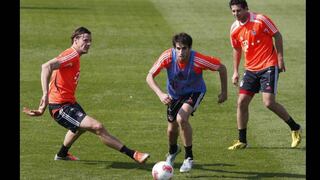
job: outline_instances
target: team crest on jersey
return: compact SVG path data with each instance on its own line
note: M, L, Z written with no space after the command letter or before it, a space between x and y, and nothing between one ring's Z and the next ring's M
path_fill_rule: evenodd
M257 33L253 30L252 29L251 33L254 37L256 34Z

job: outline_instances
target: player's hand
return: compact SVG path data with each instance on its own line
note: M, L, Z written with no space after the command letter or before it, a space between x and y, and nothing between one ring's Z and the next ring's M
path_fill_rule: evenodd
M38 110L40 109L36 110L32 110L26 107L23 107L23 112L28 115L31 116L40 116L45 112L42 110Z
M48 99L47 95L45 95L41 98L38 109L36 110L32 110L26 107L23 108L23 112L28 115L31 116L41 116L44 112L46 108L48 103Z
M239 74L238 73L234 73L232 77L232 83L236 86L238 86L239 76Z
M161 97L159 97L161 102L166 105L170 104L172 100L172 97L167 94L163 93L163 94L159 96Z
M286 70L285 65L283 61L280 61L278 66L279 70L279 72L285 72Z
M225 102L227 99L227 93L220 93L218 96L218 102L219 104Z

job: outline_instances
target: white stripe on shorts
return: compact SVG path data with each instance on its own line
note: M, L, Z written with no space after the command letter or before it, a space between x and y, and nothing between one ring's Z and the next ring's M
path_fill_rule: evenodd
M204 94L205 93L201 93L197 99L197 100L193 108L193 111L195 111L199 105L202 98L203 98Z
M278 77L278 66L275 66L275 77L274 84L275 82L274 87L274 95L276 95L277 91Z
M64 118L72 124L78 127L80 126L80 123L74 119L62 110L64 109L62 107L60 110L60 113L62 116Z

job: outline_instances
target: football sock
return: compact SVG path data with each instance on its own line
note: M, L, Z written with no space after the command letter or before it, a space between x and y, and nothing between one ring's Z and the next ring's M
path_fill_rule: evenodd
M239 129L239 141L243 143L247 143L247 139L246 136L247 132L247 128L243 128L245 129Z
M192 146L193 145L185 147L184 146L185 150L185 158L186 160L189 156L192 160L193 159Z
M170 145L169 150L170 155L171 154L175 154L173 153L177 152L177 144L173 144L175 145Z
M285 121L289 126L292 131L295 131L300 129L300 125L298 124L290 117L289 120Z
M124 153L133 159L134 157L133 158L134 154L135 151L128 148L124 145L120 150L120 152Z
M66 157L69 149L71 148L69 147L65 147L67 146L62 145L58 153L56 154L60 157Z

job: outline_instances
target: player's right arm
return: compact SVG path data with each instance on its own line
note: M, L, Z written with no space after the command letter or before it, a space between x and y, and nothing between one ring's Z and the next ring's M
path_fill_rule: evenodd
M171 99L172 100L170 96L166 93L162 91L156 81L155 81L153 76L152 73L149 72L146 78L146 81L151 89L152 89L159 98L162 103L166 105L171 103Z
M238 86L239 77L239 73L238 71L241 58L242 49L241 44L241 43L238 39L238 34L241 29L241 26L235 21L232 25L230 29L230 42L233 49L233 70L232 83L236 86Z
M162 91L157 83L154 78L160 73L161 69L162 69L168 66L171 62L171 55L170 50L165 50L167 51L163 52L156 62L154 64L150 70L146 78L146 81L149 86L155 93L159 98L162 103L166 105L171 103L172 98L166 93Z
M232 83L236 86L238 86L239 77L239 73L238 71L241 58L241 55L242 51L241 47L234 47L233 50L233 70Z
M60 67L60 62L55 58L53 59L48 61L41 66L41 82L42 90L43 94L41 99L40 102L38 109L32 110L28 108L24 107L23 110L24 113L31 116L41 116L44 112L48 104L48 97L49 85L50 79L52 72Z

